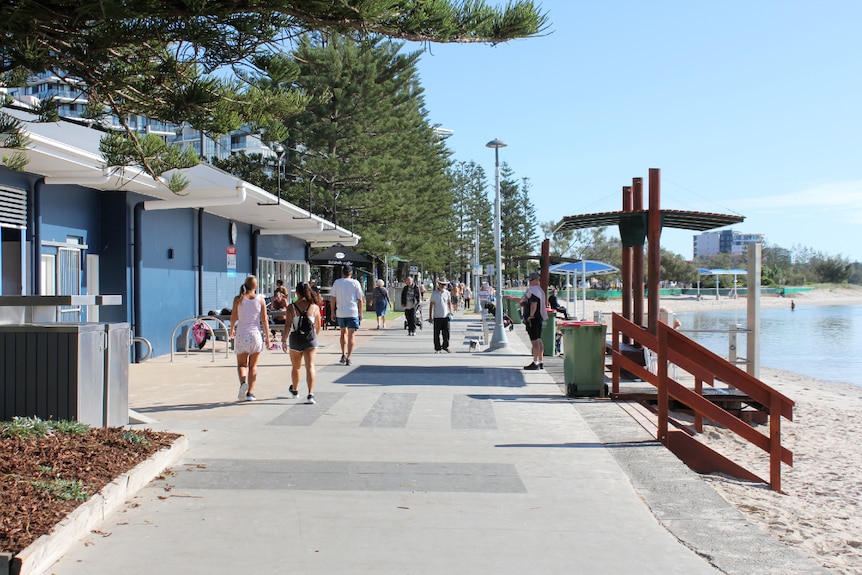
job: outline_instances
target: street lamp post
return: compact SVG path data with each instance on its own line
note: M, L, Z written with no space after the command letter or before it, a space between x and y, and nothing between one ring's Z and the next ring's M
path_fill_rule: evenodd
M478 219L476 223L475 244L473 272L473 282L474 312L480 315L481 311L481 307L479 294L480 288L480 277L479 270L480 266L479 249L479 244L480 238L479 234Z
M501 239L501 213L500 180L499 149L508 145L504 142L496 138L485 145L495 150L495 198L494 221L494 238L496 254L495 266L497 287L495 303L495 325L493 334L489 345L490 349L499 349L508 347L508 342L503 323L503 297Z

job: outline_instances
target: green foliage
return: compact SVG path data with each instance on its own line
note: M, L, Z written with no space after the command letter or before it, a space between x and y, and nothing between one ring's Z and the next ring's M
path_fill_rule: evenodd
M91 497L80 480L69 480L58 478L51 481L34 481L32 484L37 488L47 493L54 498L63 501L86 501Z
M846 283L850 278L853 270L850 261L838 255L834 257L819 257L813 263L813 268L817 276L817 281L824 283Z
M38 121L45 123L58 122L60 121L59 108L59 101L55 98L41 99L34 112L38 117Z
M480 263L486 265L494 262L493 221L493 207L488 195L488 183L484 169L473 161L467 162L462 161L455 164L449 170L452 183L453 204L455 224L455 231L449 242L453 266L448 271L448 277L458 277L471 270L475 255L476 232L478 227L479 237L479 249Z
M687 284L695 284L697 280L697 268L681 255L662 249L661 252L661 272L660 276L662 281L666 281L677 282Z
M26 155L20 151L28 145L30 140L23 129L21 121L3 112L0 112L0 148L12 150L11 154L0 156L0 164L14 171L23 171L29 161Z
M310 31L376 34L422 42L478 42L495 43L539 34L547 27L547 18L532 1L515 1L500 9L480 0L435 0L419 2L412 0L273 0L266 2L204 2L133 0L82 0L77 2L22 0L8 0L0 5L0 81L23 85L23 78L32 73L52 72L78 84L94 110L104 109L120 119L136 114L165 122L186 123L210 135L223 134L245 125L269 129L303 109L307 102L305 92L292 85L290 64L266 55L272 47ZM131 127L125 126L130 146L138 152L133 162L156 179L171 166L171 159L155 160L134 135ZM283 141L287 134L281 130L268 136L266 141ZM128 148L111 157L113 161L130 159Z
M61 420L57 421L53 421L49 422L54 431L65 434L78 435L84 435L88 434L90 430L90 426L84 423L78 421Z
M123 432L122 437L123 440L135 445L141 445L148 446L150 443L146 436L142 434L136 432L132 430L128 430Z
M173 169L189 168L198 164L198 159L191 148L180 148L170 145L157 136L150 134L139 136L133 133L122 133L116 132L105 135L100 142L100 150L109 166L119 166L140 165L146 172L160 178L166 171ZM179 193L189 184L188 179L178 173L173 173L166 184L175 193Z
M14 417L11 422L0 422L0 437L17 437L21 438L44 437L53 433L78 434L85 434L89 432L89 426L80 422L72 421L64 421L44 420L37 418Z
M286 122L291 139L283 144L286 151L283 162L291 180L283 188L285 198L361 235L360 249L382 260L387 253L423 263L426 270L435 269L449 261L445 241L453 235L451 185L448 169L448 153L428 122L415 64L420 53L400 54L401 45L380 38L364 39L331 34L301 37L292 55L300 70L296 84L310 99L309 107Z

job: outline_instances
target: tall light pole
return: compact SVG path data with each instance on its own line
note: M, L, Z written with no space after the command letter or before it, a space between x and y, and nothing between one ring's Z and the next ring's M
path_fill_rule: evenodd
M496 254L496 281L497 285L495 303L495 325L493 334L489 345L490 349L499 349L508 347L508 342L503 323L503 297L501 239L501 213L500 180L499 149L508 145L504 142L496 138L485 145L495 150L495 198L494 221L494 238Z
M473 272L473 284L474 312L480 314L482 310L481 307L479 294L480 288L480 277L479 270L480 266L479 249L479 242L480 240L478 219L476 220L475 241L475 246Z

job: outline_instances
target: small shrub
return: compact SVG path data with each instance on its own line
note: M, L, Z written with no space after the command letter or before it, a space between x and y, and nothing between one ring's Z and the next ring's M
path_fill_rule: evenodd
M56 499L64 501L86 501L91 497L86 491L83 484L80 480L68 480L57 478L52 481L36 481L32 484L37 488L43 490Z
M88 433L90 429L89 425L76 421L46 421L36 417L19 417L15 416L11 422L0 422L0 437L17 437L21 438L44 437L56 432L60 433L84 435Z
M123 440L136 445L143 445L148 446L150 443L146 437L134 431L129 430L124 432L122 436Z

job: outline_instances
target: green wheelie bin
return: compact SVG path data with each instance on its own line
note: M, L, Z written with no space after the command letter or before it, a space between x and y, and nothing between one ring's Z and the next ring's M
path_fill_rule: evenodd
M606 386L604 381L606 325L600 323L581 321L569 321L561 323L557 327L563 334L564 374L566 386L566 393L568 397L606 396Z

